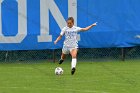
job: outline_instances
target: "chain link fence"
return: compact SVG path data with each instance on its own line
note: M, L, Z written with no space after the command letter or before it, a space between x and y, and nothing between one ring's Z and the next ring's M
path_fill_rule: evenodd
M134 59L140 59L140 47L138 46L139 47L123 48L97 48L99 49L95 48L87 48L79 49L78 54L78 59L79 61L88 62L88 61L92 62L96 62L100 61L100 62L116 60L121 61L129 60ZM46 62L56 62L60 59L61 53L61 49L58 49L54 50L38 50L22 51L0 51L0 62L42 62L44 60ZM70 61L71 60L71 56L68 55L66 59L68 61Z

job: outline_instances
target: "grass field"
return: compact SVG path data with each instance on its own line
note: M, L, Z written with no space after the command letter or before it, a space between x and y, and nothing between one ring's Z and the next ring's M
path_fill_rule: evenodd
M133 61L120 62L116 61L112 62L79 62L77 66L77 70L74 76L71 76L70 71L70 62L66 62L61 65L61 66L64 70L64 74L61 76L56 76L54 73L54 68L58 66L57 63L46 62L28 63L0 63L0 93L140 93L140 62L138 61Z

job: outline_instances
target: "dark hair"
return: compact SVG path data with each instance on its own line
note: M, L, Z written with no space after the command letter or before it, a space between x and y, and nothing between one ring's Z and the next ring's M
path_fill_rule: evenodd
M73 17L69 17L67 20L67 21L70 20L74 23L74 18Z

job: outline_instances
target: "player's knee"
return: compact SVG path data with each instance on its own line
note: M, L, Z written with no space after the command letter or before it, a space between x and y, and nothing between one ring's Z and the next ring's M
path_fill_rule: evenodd
M77 55L72 55L72 58L77 58Z

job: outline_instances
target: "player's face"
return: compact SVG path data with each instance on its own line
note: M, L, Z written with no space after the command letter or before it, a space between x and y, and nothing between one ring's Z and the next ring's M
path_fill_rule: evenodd
M74 24L71 20L68 20L67 22L67 26L70 28L72 28Z

